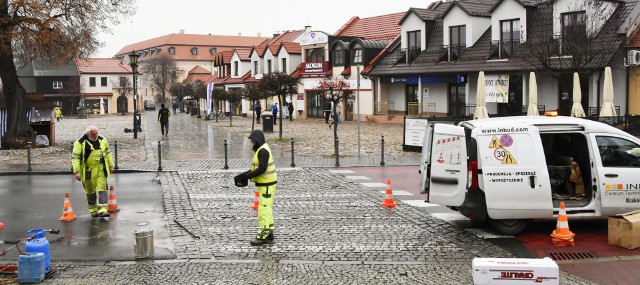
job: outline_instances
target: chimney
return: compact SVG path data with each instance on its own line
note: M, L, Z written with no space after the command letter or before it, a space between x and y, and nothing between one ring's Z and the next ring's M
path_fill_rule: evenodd
M242 34L240 33L238 33L238 36L242 36Z
M257 37L261 37L261 33L259 31L257 34Z
M184 34L185 30L184 29L180 29L179 32L179 34Z
M309 34L307 33L311 32L311 26L308 25L303 28L305 28L304 30L304 34Z

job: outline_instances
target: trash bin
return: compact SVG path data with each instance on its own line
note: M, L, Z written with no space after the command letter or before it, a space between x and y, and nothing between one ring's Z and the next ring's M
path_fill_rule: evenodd
M192 116L197 114L198 110L197 107L192 107L191 110L191 114Z
M272 113L266 112L261 114L263 128L263 132L273 132L273 128L274 118Z
M134 247L135 258L137 259L152 258L154 255L154 239L153 230L147 229L139 229L134 232L136 243Z

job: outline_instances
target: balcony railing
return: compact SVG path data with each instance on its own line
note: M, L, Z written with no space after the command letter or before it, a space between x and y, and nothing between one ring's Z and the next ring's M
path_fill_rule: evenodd
M492 41L490 49L490 59L506 59L511 57L516 49L520 46L520 40L496 40Z
M374 101L374 114L377 115L388 115L390 114L390 110L393 111L394 109L394 102L392 101L384 101L382 102L378 101Z
M462 54L466 49L466 45L452 45L448 46L443 46L442 50L441 51L441 56L439 61L457 61Z
M418 48L411 48L407 49L399 49L396 55L396 63L405 63L409 64L413 62L420 54L422 49Z

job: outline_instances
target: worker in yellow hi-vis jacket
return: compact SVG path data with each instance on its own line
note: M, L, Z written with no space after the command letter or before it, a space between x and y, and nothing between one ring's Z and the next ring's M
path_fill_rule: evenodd
M260 197L259 197L258 220L260 228L256 238L249 243L255 246L272 243L274 239L273 230L274 232L274 223L272 210L276 189L277 178L276 173L276 169L271 150L265 140L263 132L259 130L253 130L249 137L253 145L254 155L251 170L240 174L235 177L235 181L251 179L257 186Z
M107 140L98 134L98 129L94 126L89 126L86 130L86 134L74 143L72 155L72 166L75 179L82 182L84 189L91 217L109 217L110 215L107 210L108 197L107 186L107 179L113 171L113 165L111 152Z

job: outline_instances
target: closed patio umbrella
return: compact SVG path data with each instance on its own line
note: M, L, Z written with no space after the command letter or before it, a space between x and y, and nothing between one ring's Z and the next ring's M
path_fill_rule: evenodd
M571 116L574 117L585 117L585 114L581 104L581 90L579 77L578 72L574 73L573 88L573 103L571 111Z
M537 86L536 77L534 72L530 72L529 83L529 102L528 107L527 116L538 116L539 114L537 106Z
M478 76L477 90L476 99L476 107L474 115L474 119L481 119L489 117L486 107L486 101L485 80L485 76L483 71L481 71Z
M614 96L611 69L610 67L606 67L605 70L604 86L603 95L604 102L602 108L600 112L600 117L608 117L617 116L613 103Z
M99 105L100 103L99 111L100 109L100 114L104 114L105 110L104 109L104 105L103 98L100 98L100 102Z

